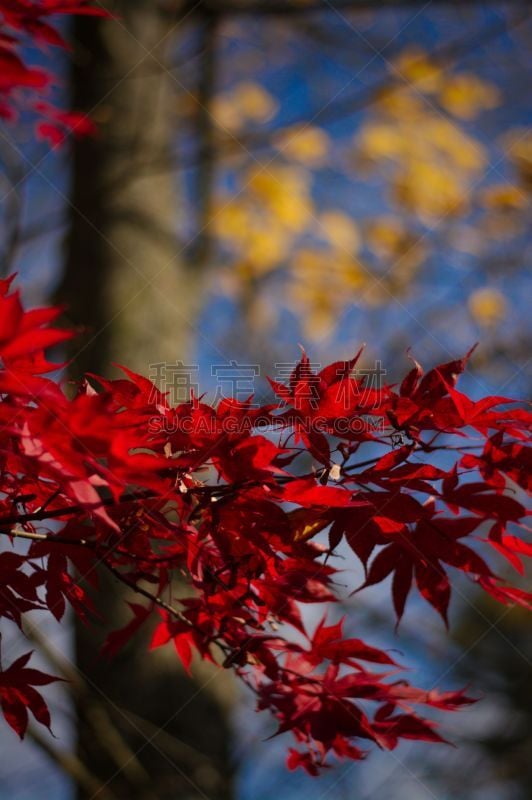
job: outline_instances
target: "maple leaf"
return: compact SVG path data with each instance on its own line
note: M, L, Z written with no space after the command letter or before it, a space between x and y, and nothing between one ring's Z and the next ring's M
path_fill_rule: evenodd
M194 655L215 663L215 648L221 649L223 667L230 668L257 693L259 709L268 709L279 721L278 733L291 732L299 748L289 750L288 766L316 775L328 767L328 755L355 760L365 757L359 739L391 750L402 738L440 743L446 740L416 706L455 711L473 701L462 692L424 691L403 681L389 682L399 667L387 652L344 634L343 621L327 625L327 611L309 637L300 604L334 604L342 598L332 557L343 536L364 567L365 579L357 591L391 578L392 603L399 622L413 586L447 623L451 589L449 567L462 572L499 602L532 608L532 594L502 580L483 557L484 550L505 558L521 573L532 544L513 532L524 530L525 509L512 490L530 486L530 455L525 438L531 417L523 408L507 409L507 398L489 397L473 402L455 388L468 356L424 373L417 363L397 389L387 385L377 394L351 376L357 358L332 364L314 374L305 352L285 385L272 384L282 402L255 408L251 402L224 401L216 408L195 397L173 409L149 379L123 368L126 377L115 381L92 375L71 399L44 373L50 369L43 351L64 338L53 326L58 309L25 310L9 279L0 283L0 535L30 540L27 552L0 552L0 615L21 625L25 612L41 608L61 620L68 602L87 625L94 622L90 590L97 587L97 563L149 602L129 603L130 621L107 637L102 652L113 656L159 609L160 619L152 634L151 650L171 642L186 671L191 669ZM0 673L0 698L7 721L22 737L30 714L49 728L49 712L36 688L55 679L28 667L29 653ZM335 424L359 420L370 410L402 437L398 447L382 430L379 438ZM465 441L473 429L482 445L476 453L438 443L441 433L456 433ZM180 593L176 608L165 601L176 574L191 591ZM379 443L379 456L359 461L359 450L369 441ZM263 432L264 419L281 430L285 441L277 443ZM306 453L323 464L324 469L304 473L301 464ZM300 633L306 645L283 634L286 623ZM343 462L330 466L331 447L334 442ZM85 578L88 590L68 572L70 565ZM438 462L440 450L446 454L447 469ZM329 547L316 537L328 533ZM325 426L313 427L319 413Z
M150 649L155 649L164 645L171 641L174 645L177 654L187 674L191 674L191 664L194 651L198 644L198 637L187 623L181 620L172 619L166 612L161 611L162 620L154 630L150 644ZM201 650L201 646L197 649Z
M36 721L48 728L51 733L51 722L49 710L42 696L34 687L47 685L60 679L26 666L30 660L33 650L15 660L7 669L0 668L0 704L7 722L20 738L24 738L28 726L29 712L33 715Z
M131 620L122 628L111 632L107 637L102 648L102 653L110 657L116 655L138 631L151 615L153 608L134 603L128 602L127 604L134 615Z
M384 652L368 645L360 639L346 639L343 635L344 618L334 625L326 626L326 618L324 617L317 627L311 640L311 648L309 653L304 656L310 664L317 665L326 659L334 663L341 663L351 666L357 666L357 660L366 661L397 666L396 662Z
M313 476L292 481L287 484L282 493L282 499L288 502L293 502L305 507L322 506L325 508L342 507L350 506L352 508L366 506L370 505L367 500L360 500L353 498L350 492L339 487L329 486L323 486L317 483Z
M2 19L2 29L0 33L0 116L9 120L16 119L19 108L24 107L18 98L12 98L18 94L16 90L25 89L33 102L24 104L40 119L44 116L48 121L38 122L36 128L37 137L46 138L55 146L63 141L67 131L83 135L92 132L94 126L86 120L85 116L77 113L59 110L49 103L44 103L39 99L48 87L55 82L55 76L42 69L28 66L26 53L28 41L45 51L51 46L66 49L68 45L62 35L47 19L55 15L78 15L109 16L109 12L90 0L74 2L67 0L34 0L30 3L25 0L0 0L0 12Z
M380 582L393 574L392 595L398 623L402 616L414 577L420 594L442 617L448 626L448 610L452 587L443 564L448 564L476 577L492 577L493 573L483 559L470 548L457 540L477 528L478 521L466 518L456 520L439 517L435 520L420 519L413 530L404 533L400 531L391 535L392 542L379 551L371 563L364 583L357 591Z

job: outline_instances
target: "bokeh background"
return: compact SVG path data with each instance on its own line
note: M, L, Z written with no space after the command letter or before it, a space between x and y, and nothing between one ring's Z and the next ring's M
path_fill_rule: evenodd
M99 132L51 151L49 143L36 141L30 116L0 129L0 245L4 272L18 271L28 302L66 301L69 321L80 328L70 377L120 362L165 383L165 366L177 362L196 367L193 380L212 397L218 387L216 366L253 367L258 396L267 392L264 376L297 359L302 342L316 364L350 355L366 342L365 365L371 368L379 358L391 381L408 367L408 349L425 365L460 356L480 342L463 383L469 393L524 396L530 391L529 346L531 332L529 303L530 217L532 198L532 9L527 2L320 0L243 0L185 2L122 0L105 4L118 15L114 20L83 18L65 32L74 47L71 54L29 52L34 63L52 64L62 80L53 88L57 100L90 113ZM149 656L131 647L111 666L96 656L103 635L33 620L32 635L42 663L76 676L83 690L59 687L49 693L58 738L19 745L7 729L0 729L0 797L12 800L76 797L75 782L59 755L75 751L96 775L113 775L108 749L117 741L141 755L153 777L151 794L142 794L131 770L114 778L110 786L116 798L355 800L530 800L532 796L532 646L530 617L523 610L496 608L459 582L448 635L438 618L412 602L398 632L394 632L386 586L345 602L349 631L405 653L419 685L470 686L484 701L444 722L446 734L458 747L403 746L393 753L373 753L366 763L339 767L317 781L284 769L285 740L264 741L274 730L226 680L200 674L194 686L179 671L174 659ZM18 648L15 633L5 630L8 647ZM160 733L171 709L184 706ZM115 608L104 585L101 603Z

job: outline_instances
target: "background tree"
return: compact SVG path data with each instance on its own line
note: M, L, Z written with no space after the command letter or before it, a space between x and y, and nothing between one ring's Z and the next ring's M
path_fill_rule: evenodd
M168 64L173 42L188 14L182 3L168 6L147 0L127 0L108 5L117 19L88 18L77 21L73 34L76 45L72 76L72 102L98 122L98 135L74 143L64 277L57 296L68 305L74 322L87 328L86 339L71 350L76 378L88 371L102 373L113 362L127 363L146 375L155 363L170 363L191 351L197 310L201 303L203 277L199 263L186 263L177 238L178 218L184 211L172 177L175 93ZM86 722L86 702L78 705L80 758L100 780L107 781L116 797L199 798L203 792L222 799L230 795L232 764L228 718L232 688L227 677L200 668L194 680L176 670L174 660L165 653L148 664L143 652L152 634L147 630L142 643L124 650L117 667L111 670L105 660L94 661L103 634L78 621L76 629L76 665L107 703L117 704L125 714L113 722L128 745L124 753L126 761L135 751L149 781L123 771L107 745ZM111 577L103 575L98 602L99 612L109 620L109 631L123 626L126 607Z

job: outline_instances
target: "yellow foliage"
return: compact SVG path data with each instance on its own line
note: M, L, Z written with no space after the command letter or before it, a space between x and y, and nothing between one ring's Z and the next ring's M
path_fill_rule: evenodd
M223 130L227 130L231 131L239 129L244 121L244 119L240 111L229 94L222 94L212 99L210 111L212 119L217 126Z
M283 225L277 220L264 216L243 204L236 201L221 208L215 216L215 228L217 235L237 248L242 262L250 272L257 273L267 272L276 267L281 260L286 257L292 243L291 238Z
M426 51L419 47L415 46L406 49L395 62L395 68L403 78L413 85L416 90L426 94L436 94L441 105L449 112L462 119L474 119L480 111L496 108L500 101L500 92L495 85L471 73L464 72L448 76L442 68L431 60ZM408 109L403 107L400 111L401 114ZM418 100L415 108L419 108Z
M466 170L473 175L480 172L486 166L487 158L485 149L481 143L469 136L454 123L437 114L432 114L424 121L422 134L423 138L431 144L434 159L446 161L447 166L459 170Z
M392 192L395 199L408 210L414 212L424 221L429 224L436 218L444 216L455 216L463 213L467 209L469 201L468 187L458 171L442 167L430 160L413 160L402 170L398 173L392 182Z
M416 85L416 89L426 93L432 93L437 91L441 84L442 78L442 69L432 61L424 49L418 46L412 46L405 49L395 61L395 68L405 80Z
M222 129L237 130L246 122L264 123L271 119L277 113L278 103L266 89L256 82L245 81L236 85L231 91L219 94L213 99L211 111L215 123Z
M505 297L497 290L487 287L475 291L470 297L468 303L470 312L472 316L478 324L484 327L490 327L498 323L506 316L507 310L507 302Z
M439 102L449 112L462 119L469 120L473 119L482 111L496 108L500 101L500 93L496 86L479 78L475 75L470 73L459 73L448 78L443 85L439 93Z
M310 193L310 176L304 169L283 165L263 169L255 166L243 175L243 190L235 199L225 204L221 202L214 216L215 232L230 250L239 270L239 277L244 281L276 269L282 265L294 247L298 237L304 233L313 217L314 209Z
M292 261L291 281L288 288L288 296L292 305L299 311L305 335L312 339L318 339L328 335L334 330L346 303L360 299L360 294L366 287L371 278L367 270L359 261L336 252L303 248L296 253Z
M403 130L399 129L397 125L387 121L374 121L364 124L356 139L357 149L358 154L362 159L376 162L382 159L398 160L404 156L407 145Z
M481 194L480 199L483 205L488 209L502 212L520 210L528 206L528 199L518 187L512 184L498 184L485 188Z
M295 232L303 230L313 211L313 207L310 195L310 178L307 172L301 169L288 166L277 166L266 169L260 168L253 169L247 178L247 186L256 201L260 202L265 211L277 219L286 227Z
M418 160L423 158L456 170L466 170L472 173L480 171L486 165L486 155L484 147L458 128L457 125L432 112L425 112L422 121L411 120L407 117L398 121L383 119L365 124L356 140L357 149L362 158L376 162L382 159L388 159L398 163L413 159Z
M398 271L402 280L407 280L422 263L426 255L426 249L422 237L410 230L398 219L390 215L382 215L371 220L366 227L366 241L369 248L381 259L391 262L396 271L396 279Z
M278 103L266 89L257 83L249 81L238 84L234 92L235 100L243 115L251 121L263 123L272 118L278 110Z
M229 203L221 204L217 210L213 217L213 226L217 235L225 239L241 241L246 234L247 229L250 224L250 215L249 211L244 204L236 200Z
M460 123L499 103L497 87L469 73L454 74L436 64L421 47L403 51L394 68L408 85L384 90L359 128L355 141L356 162L375 170L386 187L390 213L371 217L361 226L340 208L316 209L312 194L313 172L326 164L333 146L328 134L320 127L299 125L284 130L272 139L282 158L264 168L255 165L238 173L241 193L225 207L221 206L215 220L216 230L232 263L224 279L233 291L259 295L262 277L285 267L287 282L282 284L284 301L300 316L305 335L315 340L333 332L350 303L368 306L385 303L407 291L433 245L423 239L425 228L448 216L456 220L447 235L450 246L477 255L486 252L493 237L506 235L511 222L522 222L524 215L507 213L525 208L528 201L517 184L503 183L478 191L474 186L479 183L488 162L486 147ZM230 130L240 130L244 123L265 123L277 112L277 102L263 87L252 81L244 81L216 99L215 105ZM500 321L506 313L506 298L497 290L485 288L474 292L468 299L469 312L479 325L489 327ZM505 143L526 187L532 190L532 136L516 130ZM486 212L472 219L456 219L474 206L476 212L479 200ZM360 252L367 254L369 268L357 258ZM297 531L303 539L313 532ZM376 207L384 211L385 202Z
M275 139L276 146L284 156L300 162L310 167L318 167L324 164L330 148L330 139L326 132L318 127L309 125L303 126L298 125L291 127Z
M262 272L269 271L277 266L288 254L291 242L285 231L279 225L274 228L264 226L249 230L245 243L245 254L255 272Z
M389 180L392 200L427 224L442 216L463 214L470 206L472 190L475 180L486 167L487 155L485 147L456 123L439 112L421 93L435 92L460 115L477 113L482 108L491 107L499 100L496 87L469 74L449 77L428 59L423 50L415 48L406 51L397 62L397 70L415 85L397 92L385 92L379 101L377 114L363 124L355 140L356 153L360 163L385 168L384 176ZM467 102L468 111L462 109L459 104Z
M376 254L382 257L392 257L401 252L403 248L405 233L404 227L398 219L390 215L384 215L372 219L367 226L366 233L367 244Z
M406 118L412 118L416 116L421 115L426 111L426 101L423 96L413 92L409 89L405 88L398 90L395 88L392 90L383 90L376 104L377 110L396 119L400 120Z
M320 284L320 290L336 292L346 288L360 288L366 281L366 271L361 262L344 254L330 251L307 248L302 248L295 254L292 265L292 270L297 282L296 293L300 291L304 293L308 292L310 282L314 285Z
M361 239L359 230L357 226L350 216L341 211L335 210L330 210L322 213L319 219L320 225L320 232L332 247L354 254L361 248Z

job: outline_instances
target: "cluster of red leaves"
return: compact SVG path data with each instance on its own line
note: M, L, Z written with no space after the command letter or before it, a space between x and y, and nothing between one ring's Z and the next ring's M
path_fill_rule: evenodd
M257 694L258 709L269 709L279 722L279 732L291 731L301 749L290 751L288 764L317 774L331 752L339 758L363 758L362 739L392 749L403 738L443 742L434 723L421 716L420 707L454 710L472 701L461 692L423 691L396 677L401 668L388 653L343 635L342 624L326 624L326 616L312 635L306 631L301 604L332 604L342 599L334 556L343 539L365 569L362 589L391 577L393 605L399 621L412 586L447 621L451 569L462 572L500 602L532 606L532 594L506 584L478 551L503 555L518 572L532 547L521 535L525 510L516 498L529 488L529 451L525 442L531 416L504 396L473 401L455 387L467 359L446 363L424 374L417 362L399 386L371 387L353 375L355 361L334 363L316 374L304 354L287 385L273 384L279 400L259 409L250 401L223 400L215 407L195 398L176 407L148 380L123 368L124 377L113 381L91 375L72 398L47 374L55 367L45 359L44 349L61 343L71 334L53 327L56 309L24 310L8 280L0 285L0 532L5 545L0 554L0 614L20 625L24 613L41 608L60 620L68 603L91 625L91 594L97 590L97 570L105 569L139 594L126 627L109 635L102 648L110 656L151 619L157 618L152 648L172 642L186 670L198 656L230 668ZM50 681L18 660L0 674L0 698L8 722L22 737L30 710L39 722L50 724L42 699L33 687ZM179 595L172 590L172 577L180 576ZM191 591L183 598L183 579Z
M93 4L93 0L0 0L0 118L11 120L15 118L21 108L21 91L29 92L30 104L27 108L38 115L37 136L53 145L60 144L68 134L86 135L94 132L94 125L86 116L78 112L61 110L43 99L52 88L55 80L54 76L48 71L28 63L28 46L36 47L46 51L50 46L66 49L68 45L57 29L49 22L50 18L59 15L88 15L107 16L107 12Z

